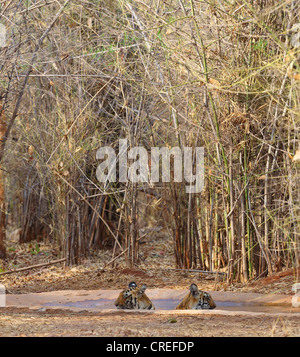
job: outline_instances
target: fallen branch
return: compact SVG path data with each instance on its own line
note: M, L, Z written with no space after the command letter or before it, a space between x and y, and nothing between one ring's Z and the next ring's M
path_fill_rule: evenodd
M211 274L222 275L226 275L228 274L224 272L214 271L208 271L193 269L183 269L177 268L179 269L175 268L160 268L158 269L164 270L181 271L194 272L198 272L206 274Z
M4 272L1 272L0 275L3 275L15 273L32 269L42 267L51 265L59 263L66 261L66 258L62 258L62 259L57 260L46 263L43 263L26 267L17 269Z

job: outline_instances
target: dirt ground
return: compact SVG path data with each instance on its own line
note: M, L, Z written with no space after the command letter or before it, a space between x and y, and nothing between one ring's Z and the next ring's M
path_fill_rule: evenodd
M0 309L0 336L62 336L165 337L236 336L300 336L300 315L286 314L281 315L263 314L252 315L242 314L218 314L213 310L203 314L187 313L181 314L175 310L165 313L144 311L76 311L57 309L38 309L8 307ZM143 259L138 267L126 268L122 259L118 260L115 266L109 265L106 269L101 269L111 258L111 251L107 250L89 260L83 261L81 266L65 267L61 264L33 269L11 274L0 275L0 283L5 286L7 294L16 294L35 293L62 290L73 290L122 289L131 281L135 281L139 286L143 283L152 288L187 289L193 281L203 290L213 291L251 292L293 295L291 286L299 280L300 270L290 269L245 284L237 283L228 286L223 275L207 274L199 272L174 270L172 247L162 241L152 241L152 248L141 252ZM50 247L41 243L37 246L33 244L21 245L11 242L10 259L2 263L2 271L7 271L58 259L57 253Z
M256 316L240 316L216 315L212 312L204 315L188 314L180 315L175 312L171 315L143 312L129 312L125 311L94 313L84 311L80 312L74 312L56 309L43 312L34 310L7 308L5 312L0 308L0 336L39 336L68 337L72 336L119 337L214 337L236 336L243 337L257 336L261 337L274 336L281 337L300 336L300 319L292 316L288 317Z

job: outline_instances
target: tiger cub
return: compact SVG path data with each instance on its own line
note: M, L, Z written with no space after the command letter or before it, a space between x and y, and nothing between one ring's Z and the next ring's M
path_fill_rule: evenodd
M132 283L129 283L128 289L122 291L119 295L114 304L118 309L144 309L153 310L155 309L154 305L145 293L147 287L144 283L140 288L138 288L136 283L134 282L130 282Z
M212 309L216 308L216 305L213 299L209 293L199 290L196 284L191 284L190 288L190 292L187 294L176 308L176 309L180 310L189 309Z

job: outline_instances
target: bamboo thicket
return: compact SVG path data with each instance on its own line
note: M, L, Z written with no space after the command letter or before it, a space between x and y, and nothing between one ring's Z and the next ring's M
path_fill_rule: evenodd
M48 239L57 245L69 264L78 264L97 249L111 248L113 261L123 255L128 265L139 264L140 228L144 225L139 194L150 194L160 200L159 207L165 230L172 237L175 267L227 271L229 283L237 279L243 281L299 265L299 160L296 153L299 148L300 88L299 49L299 4L294 1L215 1L205 2L196 0L156 1L91 1L9 3L1 7L7 26L7 44L1 51L1 91L9 129L2 146L1 165L4 169L8 204L15 211L22 211L21 240ZM204 189L201 193L186 194L184 182L134 183L122 180L101 184L96 177L97 164L96 153L99 147L108 146L118 151L120 139L127 138L128 150L136 146L143 147L150 153L152 147L203 147L205 151L205 176Z

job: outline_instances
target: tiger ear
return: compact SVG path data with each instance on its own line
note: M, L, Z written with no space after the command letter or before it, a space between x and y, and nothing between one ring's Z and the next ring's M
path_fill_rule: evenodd
M190 290L190 291L192 295L196 295L200 293L199 292L197 285L193 283L192 285L191 283Z
M137 286L137 284L133 281L129 283L128 287L131 288L136 288Z
M147 288L146 284L143 284L139 290L138 291L138 297L141 297L143 293L144 293Z
M144 293L147 288L147 285L145 284L143 284L139 290L141 293Z

